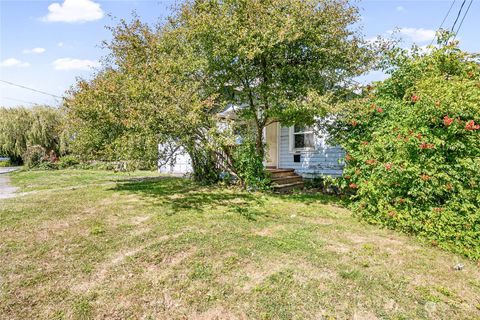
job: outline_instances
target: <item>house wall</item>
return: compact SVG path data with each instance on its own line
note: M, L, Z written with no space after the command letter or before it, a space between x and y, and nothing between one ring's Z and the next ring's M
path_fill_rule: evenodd
M279 168L293 168L299 174L307 178L309 178L320 175L341 176L344 164L342 160L346 154L340 146L328 146L325 141L326 135L320 136L316 135L315 140L315 150L294 152L290 147L291 140L290 137L290 128L281 126L280 133ZM294 162L294 154L300 154L300 162Z
M190 156L183 149L179 148L172 155L170 160L165 163L159 159L158 164L158 170L160 173L177 174L181 175L182 174L187 174L193 172ZM168 146L159 145L158 147L159 151L159 155L163 153L165 148Z
M290 128L281 126L279 135L278 168L291 168L295 169L297 173L307 178L321 175L340 176L344 165L342 161L345 155L343 149L337 146L328 146L325 141L325 136L316 135L315 140L315 150L309 151L293 152L290 147ZM186 174L192 172L191 161L189 155L179 148L173 157L174 161L169 161L167 164L159 162L158 170L162 173L179 174ZM294 154L300 154L300 162L294 162ZM159 145L159 155L166 146Z

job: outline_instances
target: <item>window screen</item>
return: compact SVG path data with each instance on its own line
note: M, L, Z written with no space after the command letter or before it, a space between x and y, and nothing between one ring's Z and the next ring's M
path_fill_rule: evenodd
M314 139L314 135L313 128L309 127L295 126L293 132L293 137L294 149L307 149L314 148L315 146Z

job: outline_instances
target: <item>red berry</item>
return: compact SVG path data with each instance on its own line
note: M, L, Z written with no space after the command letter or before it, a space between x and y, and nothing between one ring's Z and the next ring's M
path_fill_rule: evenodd
M474 121L475 120L471 120L466 123L465 128L467 130L476 130L480 129L480 125L478 124L476 125Z
M449 115L446 115L443 120L445 126L447 127L451 125L453 123L454 119L449 117L447 116Z

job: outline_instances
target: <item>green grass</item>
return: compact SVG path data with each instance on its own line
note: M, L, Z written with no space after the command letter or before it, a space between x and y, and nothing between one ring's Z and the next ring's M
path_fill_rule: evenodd
M4 167L8 167L12 165L11 164L9 160L0 160L0 168Z
M199 186L190 181L177 178L158 177L156 173L138 172L129 174L100 171L65 170L61 171L26 171L11 174L12 182L20 188L20 197L0 201L0 319L90 319L94 318L143 319L245 319L352 319L480 319L480 270L475 264L460 257L423 244L413 238L360 222L335 198L312 194L282 196L243 192L238 190ZM465 264L464 271L455 271L452 267L457 263Z

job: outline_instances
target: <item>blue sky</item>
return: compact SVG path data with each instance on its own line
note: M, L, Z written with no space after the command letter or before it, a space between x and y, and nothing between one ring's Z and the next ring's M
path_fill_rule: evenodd
M0 80L18 84L60 96L73 84L78 76L87 78L93 74L92 67L98 66L98 60L108 52L100 48L101 41L110 39L110 33L104 26L113 24L121 18L129 19L133 10L146 22L154 23L160 18L166 18L175 0L111 1L89 0L64 0L44 1L0 0ZM430 43L433 33L439 26L453 1L383 1L365 0L358 3L361 10L363 32L368 39L380 35L386 35L396 28L400 28L400 34L407 46L414 42L422 46ZM59 99L0 82L0 106L8 106L42 104L59 105ZM474 0L458 35L462 49L472 52L480 52L480 0ZM457 0L443 27L451 28L463 0ZM366 81L382 78L382 74L374 73L362 79ZM464 11L469 4L467 0L464 6Z

